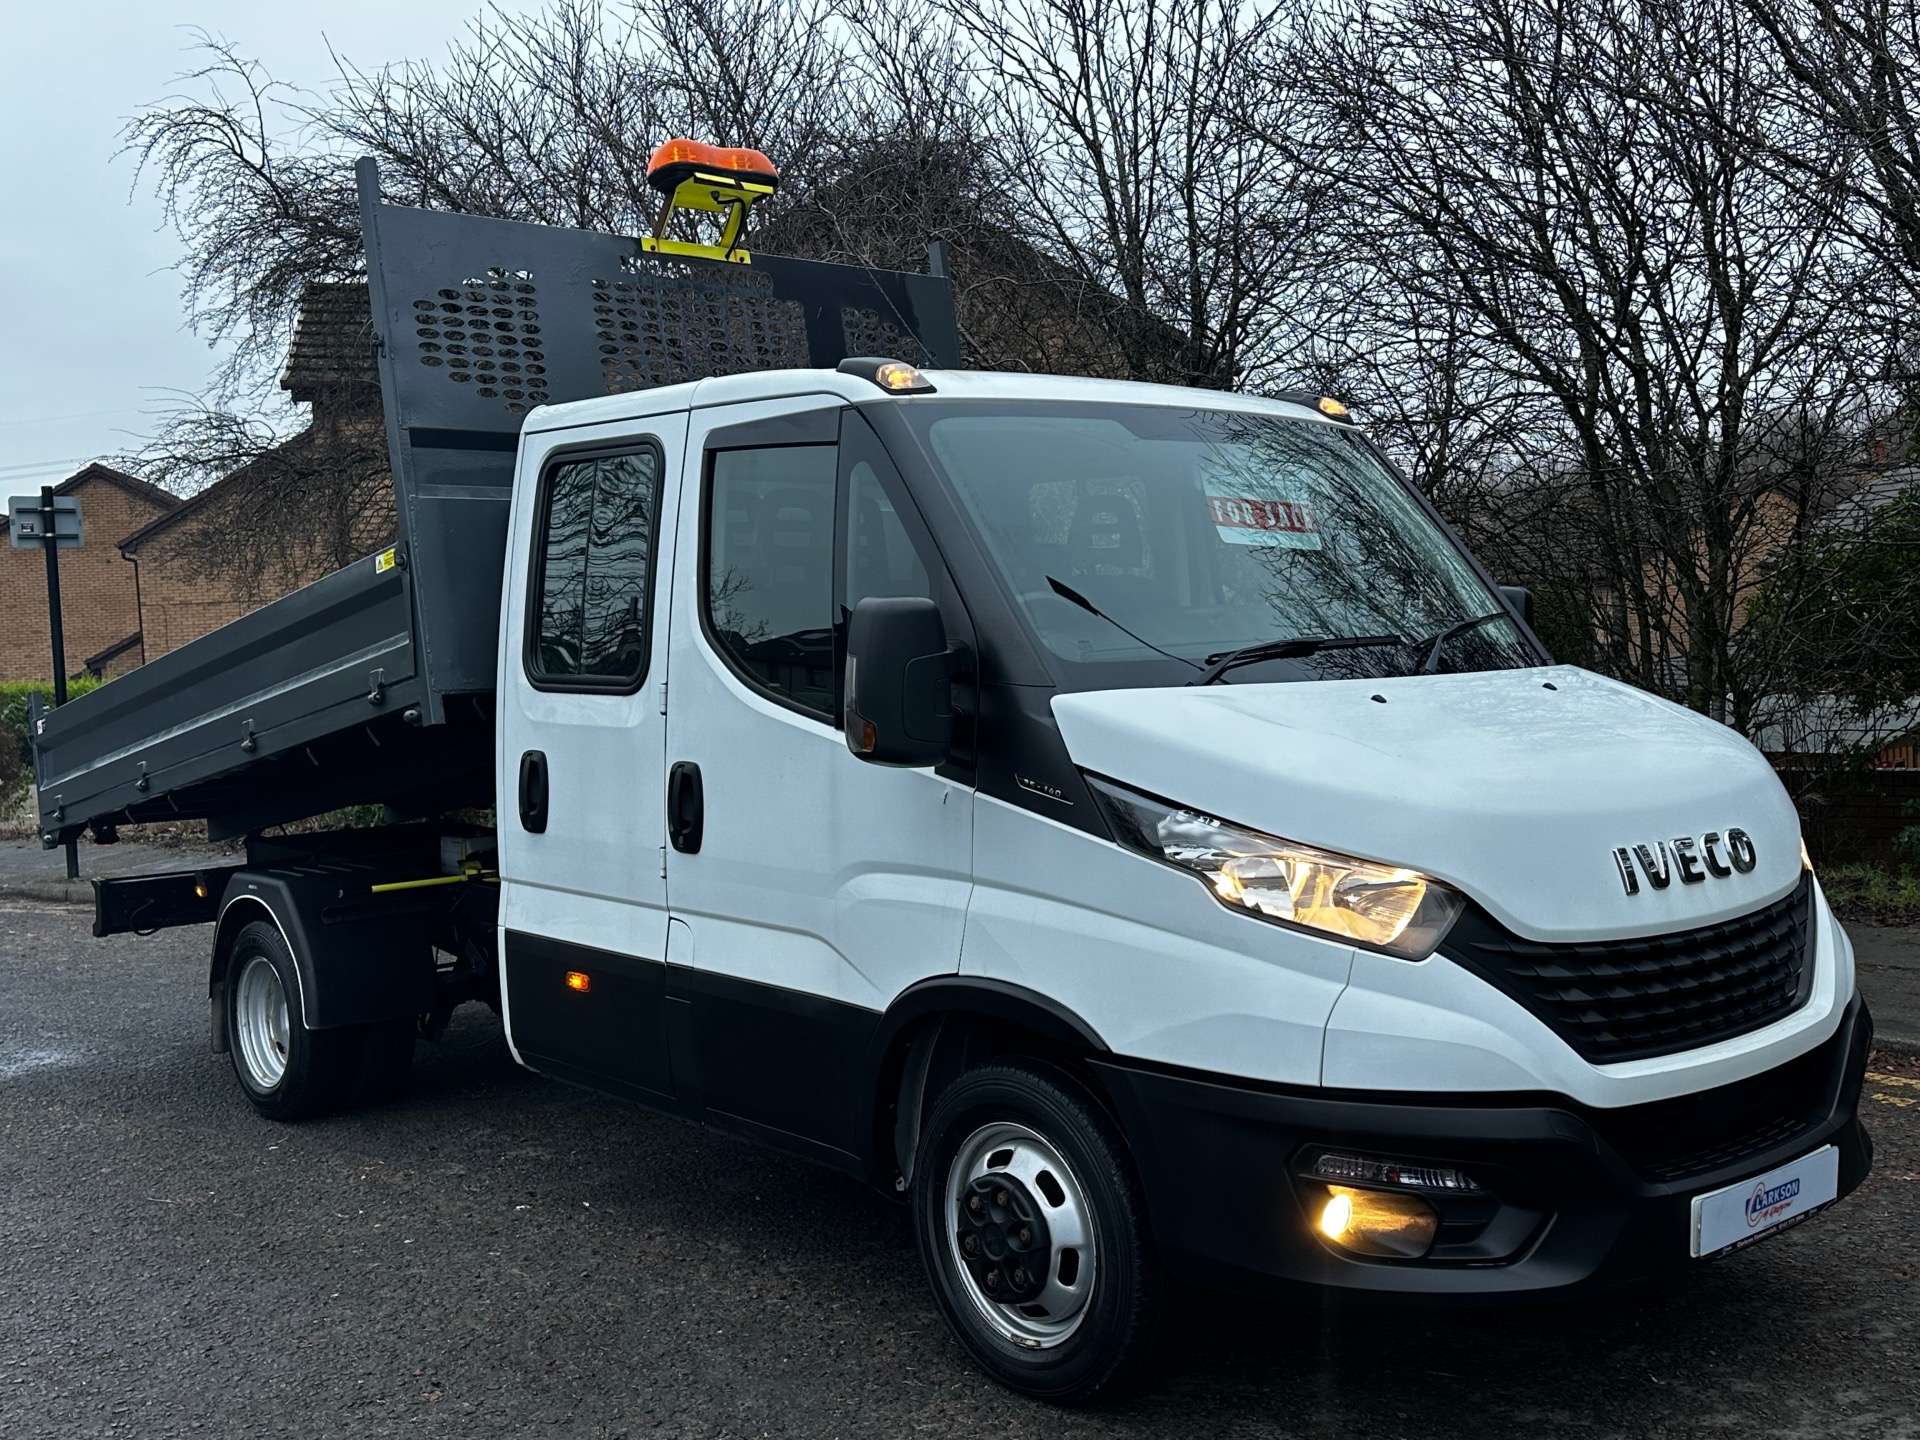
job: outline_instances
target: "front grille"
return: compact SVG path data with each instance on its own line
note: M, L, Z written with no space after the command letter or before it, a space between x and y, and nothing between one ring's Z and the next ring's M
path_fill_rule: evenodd
M1728 1169L1785 1145L1817 1126L1833 1109L1840 1080L1839 1058L1849 1034L1843 1025L1841 1032L1818 1048L1761 1074L1704 1092L1613 1110L1588 1110L1583 1113L1607 1143L1639 1173L1654 1181L1673 1182Z
M1564 1038L1583 1058L1596 1063L1612 1063L1688 1050L1746 1033L1787 1015L1804 1003L1810 990L1812 969L1808 952L1812 898L1811 876L1803 876L1800 885L1782 900L1737 919L1702 928L1628 940L1579 943L1542 943L1515 937L1475 906L1462 916L1441 952L1512 997Z

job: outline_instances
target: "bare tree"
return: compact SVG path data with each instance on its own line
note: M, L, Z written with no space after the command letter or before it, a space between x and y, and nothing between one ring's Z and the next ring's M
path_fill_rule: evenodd
M1862 297L1877 271L1843 244L1844 218L1831 195L1748 164L1752 139L1792 126L1773 67L1733 0L1691 6L1684 27L1636 0L1351 0L1315 17L1303 45L1274 59L1288 104L1312 94L1319 119L1306 138L1346 176L1337 224L1358 277L1341 346L1439 376L1445 407L1498 415L1497 445L1475 505L1530 514L1527 532L1504 528L1507 553L1532 540L1532 575L1575 574L1600 666L1741 726L1777 681L1740 642L1744 613L1772 558L1846 493L1888 337L1863 322ZM1423 343L1421 317L1447 316ZM1726 123L1697 123L1709 107Z
M201 34L202 65L180 79L181 89L136 117L125 129L125 145L136 161L135 184L150 183L183 247L179 271L186 318L205 337L231 346L215 391L229 398L237 388L253 394L276 371L308 282L354 276L364 265L351 171L332 149L302 147L297 138L308 96L278 82L228 41Z
M367 412L365 396L351 396L346 404L317 403L322 419L290 434L267 420L189 396L175 406L153 442L121 463L178 494L197 494L218 483L221 490L181 520L194 567L252 603L262 603L376 550L394 536L395 520L384 428Z
M1780 101L1802 121L1788 143L1769 146L1768 157L1798 170L1807 184L1834 188L1856 208L1851 237L1885 261L1888 282L1902 292L1908 309L1920 303L1920 7L1911 0L1742 0L1742 10L1770 43L1781 70Z
M1211 386L1274 384L1294 359L1295 327L1275 325L1300 278L1314 233L1310 222L1321 186L1316 177L1286 163L1286 151L1236 124L1261 49L1284 35L1286 11L1223 0L1017 0L990 6L944 0L936 7L965 52L983 130L992 138L1004 180L1046 252L1077 282L1124 305L1120 340L1129 374Z
M181 238L184 299L191 322L230 356L206 400L183 406L138 458L142 470L185 492L235 474L244 482L196 522L205 569L270 595L277 576L308 569L307 558L273 553L299 547L342 563L368 544L365 516L392 515L369 491L369 477L385 472L375 390L349 384L317 406L307 430L270 395L302 305L319 288L364 276L352 160L375 156L389 201L627 233L650 229L659 198L645 183L651 149L669 134L714 135L780 156L785 188L767 221L774 229L831 210L834 249L871 264L924 264L928 216L900 197L946 197L945 231L964 231L968 200L988 187L942 188L922 172L939 72L922 68L877 86L846 70L828 7L777 0L646 0L616 12L584 0L568 0L544 15L483 14L443 64L359 67L339 57L337 82L321 94L283 87L228 42L202 37L206 63L183 79L183 89L130 123L126 142Z
M756 244L832 260L916 269L937 237L954 257L963 343L974 364L1225 382L1273 336L1267 321L1289 251L1260 228L1279 230L1256 156L1201 166L1198 152L1222 145L1223 101L1247 30L1231 10L1151 12L1139 70L1151 80L1156 132L1112 127L1101 113L1099 166L1119 172L1126 195L1153 192L1143 210L1130 199L1107 219L1142 229L1142 242L1119 267L1106 262L1114 231L1034 218L1071 215L1089 194L1085 165L1052 173L1036 162L1029 110L999 104L975 34L940 0L909 0L872 15L848 0L638 0L618 8L567 0L543 14L483 13L443 62L364 67L337 56L337 81L320 94L287 89L225 41L204 38L205 61L176 94L133 120L126 141L180 236L188 317L231 356L206 404L186 408L139 458L146 469L183 488L239 471L247 482L245 532L207 510L197 551L209 571L271 585L274 545L332 515L324 554L356 544L344 516L368 513L365 481L375 443L370 390L342 397L349 410L317 424L283 455L286 425L259 420L297 314L313 290L363 275L351 160L377 158L389 201L633 234L651 228L659 199L645 181L651 148L669 134L703 135L756 146L779 158L783 189L756 222ZM1081 26L1071 43L1118 64L1132 36L1120 6L1061 12L1046 23ZM1124 75L1108 66L1102 105L1120 104ZM1055 125L1056 147L1076 143Z
M1269 389L1306 382L1358 399L1375 431L1503 574L1536 585L1553 639L1568 655L1751 729L1809 680L1809 636L1832 633L1836 569L1869 544L1873 458L1901 433L1915 281L1912 0L1538 0L895 0L564 0L542 15L485 14L440 64L359 67L344 60L322 94L289 93L223 43L181 94L136 119L127 137L181 233L187 308L202 330L235 346L222 402L269 376L307 286L362 274L349 161L372 153L394 201L635 234L653 223L645 161L660 137L683 132L759 146L782 163L782 191L757 220L756 245L832 259L907 269L936 237L952 251L965 352L973 363ZM218 412L166 437L176 475L208 471L206 438L271 438ZM297 495L297 468L260 494ZM337 481L343 516L358 482Z

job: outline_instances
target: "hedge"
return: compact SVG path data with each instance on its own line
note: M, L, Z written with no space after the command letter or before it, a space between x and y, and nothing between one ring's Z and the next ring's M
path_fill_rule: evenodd
M52 701L51 682L0 682L0 800L11 800L23 794L29 783L31 774L28 720L28 697L37 693L49 707ZM69 681L69 700L94 689L100 682L90 677Z

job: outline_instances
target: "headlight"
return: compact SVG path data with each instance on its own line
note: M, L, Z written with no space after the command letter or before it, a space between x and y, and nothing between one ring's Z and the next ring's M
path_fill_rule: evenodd
M1464 908L1464 898L1440 882L1411 870L1346 856L1234 826L1193 811L1181 809L1090 776L1088 782L1105 807L1123 844L1204 878L1223 904L1268 920L1342 938L1409 960L1422 960L1433 952Z

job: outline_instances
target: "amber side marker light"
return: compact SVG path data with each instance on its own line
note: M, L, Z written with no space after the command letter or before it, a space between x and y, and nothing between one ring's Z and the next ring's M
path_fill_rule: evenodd
M895 394L923 394L935 392L935 387L919 369L910 363L887 357L851 357L840 362L836 368L840 372L868 380L882 389Z
M588 993L591 988L591 978L587 973L578 971L568 971L565 975L565 981L567 988L578 993Z
M1336 398L1330 397L1321 397L1317 402L1317 407L1321 413L1333 418L1342 419L1350 418L1350 412L1347 406Z

